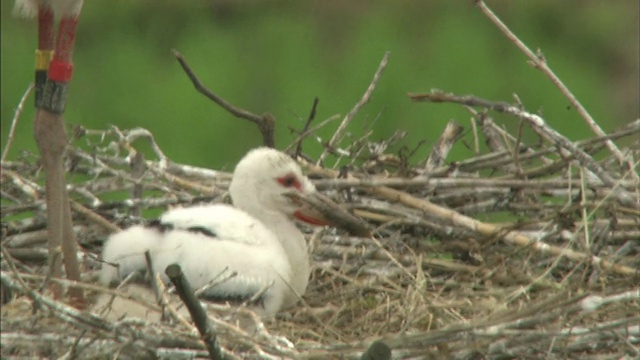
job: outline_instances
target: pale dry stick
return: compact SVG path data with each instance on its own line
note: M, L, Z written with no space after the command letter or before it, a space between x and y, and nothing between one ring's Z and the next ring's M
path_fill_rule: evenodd
M445 128L445 129L434 146L424 166L424 170L428 173L441 166L444 162L452 146L464 129L463 127L454 120L450 120Z
M15 231L13 235L6 236L1 243L9 248L26 248L35 245L39 244L44 243L48 240L46 228L42 230L28 231L23 231L19 230ZM87 232L89 230L89 226L74 225L74 233L77 235L83 232Z
M580 180L554 179L520 180L522 179L476 178L426 178L417 176L413 178L392 177L386 178L373 177L369 178L358 178L354 177L344 178L336 178L317 180L313 181L316 186L320 189L343 189L353 187L361 187L384 186L396 188L428 188L449 189L472 188L490 188L543 189L547 190L560 189L566 189L569 185L577 187L581 185ZM620 187L631 189L638 184L634 181L621 179L619 182ZM595 189L606 188L607 186L601 182L597 181L588 181L584 184Z
M287 146L284 151L285 153L289 153L297 144L301 143L303 139L313 134L331 122L339 119L340 115L336 114L337 115L333 115L319 123L319 124L304 131L298 135L298 137Z
M490 126L494 131L500 133L503 137L513 141L517 140L513 136L498 126L496 124L489 116L479 112L470 106L464 106L467 111L475 117L470 120L475 127L474 118L477 118L481 120L485 120L487 126ZM534 150L528 146L521 143L516 149L526 152L526 154L530 154L534 153ZM540 156L540 159L543 163L548 164L552 162L551 160L543 156ZM476 139L476 145L477 149L479 149L478 144L479 139ZM496 152L493 152L486 155L490 155ZM478 154L479 150L476 150L476 154Z
M122 292L116 289L109 289L102 286L90 284L62 278L51 278L50 281L63 285L74 288L93 291L106 294L114 297L118 297L136 302L136 303L145 307L151 311L159 311L158 305L152 304L139 297ZM19 277L15 274L18 280L23 281L20 279L31 280L42 280L46 276L21 273ZM191 329L191 325L187 322L183 320L182 324ZM3 270L2 276L5 275ZM126 278L123 283L127 281Z
M601 307L608 304L627 301L632 302L640 300L640 290L632 290L612 295L604 296L604 297L597 295L590 295L585 298L581 300L580 304L584 312L592 312L597 310Z
M155 154L159 159L159 164L160 169L165 170L169 162L168 158L162 151L156 141L152 133L148 130L140 127L129 130L124 133L118 128L114 126L112 129L118 135L119 139L124 146L130 147L130 152L134 154L138 152L131 146L131 143L140 138L146 139L151 146ZM130 163L133 156L127 159Z
M146 171L145 161L143 152L136 152L131 159L131 177L142 179ZM130 191L130 199L142 199L144 195L144 185L140 182L139 183L133 184ZM140 217L142 213L142 209L136 206L132 206L129 215L136 217Z
M199 350L183 349L179 348L177 349L166 347L157 347L154 352L155 358L160 359L197 359L206 358L208 354L206 350ZM229 360L235 359L240 360L241 358L227 351L225 353Z
M155 172L159 172L158 175L162 175L166 180L173 184L178 186L189 190L193 190L201 194L210 195L223 195L225 192L221 190L214 186L210 186L202 185L192 181L187 180L164 171L152 167L151 170Z
M373 244L374 248L371 251L368 244L364 256L362 250L353 246L337 245L332 241L328 244L324 242L318 245L315 253L327 258L344 261L345 258L352 259L361 259L364 257L368 259L388 262L390 258L388 251L386 253L377 245ZM422 259L421 264L424 268L429 267L451 272L461 272L473 274L485 274L486 270L480 267L458 263L447 260L432 258ZM406 254L407 255L395 255L395 261L400 271L404 272L408 271L407 268L417 264L415 256Z
M580 212L581 222L580 226L582 231L583 229L584 243L585 241L584 248L591 252L592 251L591 244L591 229L589 219L590 217L587 213L588 210L587 205L588 201L587 196L587 192L588 192L586 187L587 177L583 168L579 168L580 178L581 182L580 189ZM604 203L605 199L603 199L600 204ZM599 204L596 208L600 208Z
M147 163L147 167L156 174L162 175L168 180L176 185L203 193L217 195L224 193L214 187L206 186L197 184L188 180L183 179L162 170L161 171L162 165L156 165L156 162L148 161ZM136 184L141 180L132 178L128 173L120 170L113 169L98 158L95 158L91 155L77 148L69 150L75 155L85 161L95 164L100 170L129 182ZM190 166L189 168L176 165L177 164L169 164L173 168L181 168L188 172L195 171L198 170ZM169 188L163 185L152 186L157 190L168 192L172 192ZM203 174L207 172L201 171L200 174Z
M634 337L640 333L640 328L636 324L640 321L640 317L636 316L610 321L598 323L594 326L585 327L583 326L571 326L551 331L547 329L532 331L529 330L523 334L522 329L492 329L485 335L493 336L497 334L508 337L512 337L516 335L523 335L526 334L528 338L541 336L544 337L548 336L559 337L582 337L589 334L598 335L598 339L602 340L601 336L605 332L610 332L613 330L622 330L622 334L629 335ZM608 336L617 337L613 333ZM593 345L586 347L592 349ZM571 308L566 310L572 311ZM591 338L592 341L597 339Z
M318 165L323 163L328 153L328 148L332 148L341 138L348 125L363 106L368 102L380 79L383 71L385 69L389 59L390 52L386 52L381 61L377 69L371 82L362 97L345 117L323 151L316 164Z
M640 299L640 290L634 290L604 297L597 295L588 295L584 294L575 296L568 300L564 300L554 303L550 301L545 301L540 304L531 305L531 309L515 312L515 317L503 319L498 323L490 324L486 329L489 333L510 329L522 329L531 328L533 325L542 323L552 319L557 319L558 315L566 316L570 314L579 313L591 313L601 309L604 306L619 302L627 302L632 303ZM535 308L541 309L537 312L534 312Z
M9 248L15 248L28 247L42 243L46 243L47 239L47 233L46 229L44 230L40 230L28 232L15 231L17 232L13 235L7 236L2 240L2 245L5 245ZM79 226L74 226L74 230L76 233L79 232Z
M513 154L520 152L519 144L512 144L517 142L503 129L496 125L494 121L484 112L477 116L481 125L481 130L486 140L486 145L490 148L492 152L500 152L505 151L511 154L508 162L501 166L506 174L517 174L521 173L514 160ZM467 105L466 108L470 108Z
M132 183L137 183L138 179L132 178L127 172L115 169L106 164L98 157L92 155L79 148L68 148L69 152L74 156L91 164L100 171L119 178ZM165 189L157 189L160 190L169 191L166 187Z
M71 199L70 204L72 209L79 213L83 215L88 219L106 229L112 232L117 232L121 230L121 228L111 222L100 215L94 211L75 201Z
M90 191L85 187L81 187L67 186L67 190L71 193L75 193L82 197L85 202L89 203L91 207L97 207L102 204L102 200L97 196Z
M462 160L458 162L458 168L468 171L476 171L483 168L496 167L512 161L508 152L504 151L497 153L490 153L476 156L470 159ZM608 139L618 139L632 135L640 131L640 119L626 125L621 129L613 133L603 137L598 137L577 141L576 145L583 148L597 144ZM524 148L522 150L527 151L527 155L519 155L521 161L539 158L546 164L554 164L554 162L543 156L557 152L557 146L549 146L540 150L533 150L529 151ZM445 174L450 170L450 166L446 166L434 171L439 174Z
M69 287L98 292L108 295L116 296L125 299L137 301L150 310L158 310L159 308L154 304L148 303L136 295L131 295L116 289L110 289L100 285L94 285L94 284L76 281L63 278L52 278L50 281ZM46 276L34 274L20 273L19 277L24 280L39 281L43 281Z
M502 128L498 126L492 118L487 115L483 117L486 125L490 127L496 132L500 134L505 139L505 143L508 143L508 141L516 142L516 138L515 138L510 134ZM526 153L526 156L532 157L537 152L527 145L519 143L517 147L514 147L511 151L515 151L517 149L522 152ZM536 157L544 163L549 164L553 163L552 160L542 155L546 154L542 154ZM464 106L471 114L475 114L475 116L483 116L483 114L478 112L470 106ZM519 160L523 160L526 158L522 155L518 155ZM509 156L509 162L513 161ZM504 151L510 151L509 149Z
M194 294L197 298L208 290L224 283L238 276L238 272L229 270L227 265L221 272L216 275L207 283L199 288L194 290Z
M115 297L119 297L123 299L134 301L138 304L143 306L152 311L162 311L158 304L153 304L135 295L128 294L117 289L109 289L102 286L96 285L61 278L59 279L51 279L51 281L70 287L94 291ZM166 307L177 322L189 329L194 329L192 325L187 322L177 311L168 299L167 293L163 284L159 277L155 277L163 300L162 306L166 306ZM20 277L24 279L35 280L42 280L43 276L39 275L21 274ZM131 278L126 278L119 286L119 288L123 286Z
M7 176L11 179L13 184L25 195L30 199L34 201L38 200L40 191L42 193L42 187L36 183L11 170L3 168L0 176L2 177Z
M570 102L596 135L601 136L605 136L606 134L573 94L547 64L546 60L540 52L536 54L527 47L492 11L482 0L478 0L477 5L483 13L509 40L529 58L532 63L533 67L542 71ZM606 145L615 155L621 165L626 162L630 169L633 169L632 164L625 160L622 153L612 141L606 140ZM639 179L638 174L633 173L634 179Z
M87 354L95 355L95 351L99 354L106 354L105 351L99 352L90 348L90 346L97 348L122 348L122 343L114 339L83 338L78 341L74 339L67 333L58 331L58 332L35 333L23 332L14 332L8 333L2 332L1 337L2 345L15 351L19 349L24 349L33 356L36 354L34 349L61 349L61 346L68 347L76 345L86 350L83 353L83 357L94 358L93 356L88 356ZM171 349L167 349L162 354L166 355L165 359L178 358L178 355L191 352L197 354L199 350ZM79 358L77 357L62 357L56 359L60 360L71 358ZM116 357L109 357L105 356L99 356L96 358L118 358ZM48 351L46 355L51 356L51 351ZM156 354L161 353L156 349ZM187 358L197 358L194 356ZM184 356L179 358L185 358Z
M290 340L283 336L276 335L272 335L264 325L261 318L252 311L245 310L247 314L252 320L255 325L256 332L252 335L263 339L267 341L270 348L278 351L281 356L275 359L281 359L283 355L295 356L297 352L294 344Z
M120 131L116 126L112 128L123 143L128 146L140 137L147 140L151 146L155 154L159 158L159 162L148 162L146 166L157 174L164 176L167 180L177 185L206 194L220 194L220 191L214 187L204 186L168 173L166 170L171 162L158 145L153 135L149 130L142 128L137 128L127 131L126 134ZM131 148L132 153L137 153L135 149ZM131 156L129 163L134 159Z
M119 145L128 149L131 154L138 152L129 144L139 138L146 138L149 142L154 152L159 159L158 161L147 160L144 164L149 169L160 169L163 171L168 171L189 177L194 177L209 180L230 179L231 175L225 172L181 164L174 163L165 155L149 130L142 128L137 128L123 131L113 125L108 131L85 129L84 132L89 135L100 136L102 140L109 134L114 134ZM108 157L97 155L99 168L106 170L110 174L119 176L128 181L136 184L141 180L131 177L129 174L112 169L104 162L115 163L119 166L128 166L132 163L130 157L123 158L119 157ZM94 159L91 154L87 154L79 148L72 148L75 154L81 156L83 160L87 161L93 164Z
M525 122L521 120L519 124L518 129L517 137L515 145L513 149L513 161L516 171L516 176L520 177L524 177L524 172L523 168L519 159L519 149L522 144L523 129Z
M343 265L332 262L328 264L325 262L317 268L335 278L350 284L354 287L360 289L365 289L368 291L375 291L381 294L391 292L398 294L404 293L404 290L396 283L389 281L388 285L394 289L392 290L388 289L381 286L375 283L364 282L344 274L339 268ZM335 260L338 260L338 256L334 256ZM332 268L337 266L338 270ZM354 251L351 249L347 249L349 250Z
M198 167L190 165L184 164L179 164L171 162L168 165L167 171L173 173L177 173L180 175L192 178L199 178L204 180L221 181L225 181L230 182L232 175L227 172Z
M143 128L135 128L128 131L126 135L126 141L130 143L133 142L139 138L143 138L147 140L151 146L154 152L159 159L160 163L159 162L160 167L164 169L167 165L169 161L168 157L164 154L155 140L155 138L152 133L148 130Z
M570 152L583 167L592 172L607 185L612 188L615 197L623 204L630 207L636 208L640 208L640 199L619 186L619 179L615 179L597 162L587 153L561 134L547 125L544 119L537 115L526 112L514 106L509 106L504 109L506 113L511 114L519 118L527 121L537 133ZM634 175L633 163L628 163L630 171Z
M19 284L19 286L12 290L19 290L29 294L30 292L34 292L26 283L22 277L22 275L18 271L15 262L13 261L13 257L9 254L8 250L4 245L0 246L0 251L3 255L3 259L7 264L13 276ZM3 278L5 278L5 270L0 273ZM3 287L7 283L6 279L2 281Z
M154 281L152 281L155 285L156 290L157 288L158 304L162 310L166 310L175 322L182 324L185 328L190 329L193 334L197 334L197 329L191 324L181 315L178 312L178 308L170 303L168 290L165 286L161 278L159 273L155 273L157 274L153 277ZM145 254L146 257L146 251Z
M324 227L317 227L313 232L308 239L307 244L308 252L309 254L313 254L316 248L324 235L326 228Z
M388 258L388 259L401 269L414 283L418 283L416 281L416 275L412 274L398 259L386 249L384 247L380 242L374 235L371 235L370 238L376 245Z
M519 119L527 121L535 132L539 135L567 152L584 167L590 171L615 192L615 198L622 204L636 209L640 207L640 198L623 189L619 188L618 183L619 180L614 178L605 170L603 166L596 161L585 151L578 145L570 140L548 125L544 119L539 115L530 113L517 107L505 102L496 102L469 95L461 96L440 91L433 90L429 93L419 94L409 94L409 97L414 101L447 102L459 103L463 105L484 107L495 111L513 115ZM634 164L629 164L632 170Z
M505 131L497 126L495 124L491 118L484 112L483 112L478 115L478 119L480 124L480 129L485 138L485 143L492 153L505 151L509 153L513 150L509 148L509 140L507 136L505 136ZM409 96L413 96L410 93ZM464 107L468 109L468 106ZM511 163L507 164L510 165Z
M488 345L491 358L513 358L513 354L518 354L519 358L538 358L536 355L546 353L546 358L556 357L565 358L584 358L584 353L603 351L607 352L607 356L599 355L590 358L595 359L605 358L612 359L619 359L638 358L639 353L632 343L637 343L638 326L627 325L639 320L631 317L632 321L612 321L599 324L594 327L585 328L572 325L556 330L506 329L483 333L473 331L473 337L478 342L485 340L496 340ZM453 358L468 358L463 351L459 351ZM612 346L612 343L628 345L626 346ZM635 355L630 357L627 349L631 349L630 353Z
M631 353L631 358L640 356L640 350L634 345L639 343L638 336L640 332L640 327L631 325L639 322L640 318L632 317L624 320L604 322L589 328L570 326L553 331L543 330L534 331L526 330L505 330L491 336L499 335L502 340L498 341L499 345L491 344L497 349L508 349L508 351L498 352L512 358L512 354L531 354L534 358L537 351L532 345L538 342L537 347L543 350L551 346L549 353L553 352L564 358L569 357L582 357L586 353L602 350L610 352L605 356L597 355L593 358L628 359ZM613 342L627 346L610 346ZM561 342L561 346L553 345ZM495 358L498 353L493 354ZM576 354L572 356L568 354Z
M31 92L34 88L34 84L32 81L29 85L25 92L21 98L15 110L6 142L0 160L2 162L4 162L8 153L14 138L15 133L15 129L21 114L24 108L24 105Z
M405 192L383 187L374 187L366 190L372 193L382 196L392 201L399 201L408 206L420 209L430 214L451 222L457 225L467 228L485 236L499 236L507 242L522 247L530 247L537 251L567 258L574 261L587 261L593 265L598 266L610 270L619 274L628 276L637 275L637 270L630 267L609 262L599 257L590 255L584 253L547 244L528 237L520 232L516 231L510 231L488 223L484 223L451 210L434 204L427 201L416 198Z
M409 335L405 334L393 336L390 340L395 344L406 346L418 346L423 347L436 344L445 341L450 337L458 339L461 333L487 334L490 327L497 326L502 326L506 321L517 326L528 325L530 328L543 322L550 318L557 319L559 314L566 314L563 308L569 302L567 301L553 303L551 308L546 307L542 307L536 302L529 304L530 306L515 311L511 310L506 314L499 317L492 316L491 318L472 322L466 321L451 325L443 329L434 330L424 333L418 333ZM545 311L531 311L540 308L547 310ZM523 324L524 319L529 320L527 324ZM549 299L542 302L549 303Z
M472 128L472 132L474 141L474 145L473 150L474 150L474 154L479 155L480 153L480 149L478 131L477 125L476 121L474 117L470 117L470 121Z
M355 148L355 152L352 150L350 150L351 154L351 160L348 165L350 167L354 167L357 160L360 156L362 152L366 149L366 146L359 146L359 148ZM370 136L373 134L373 130L370 129L365 132L365 134L355 141L354 144L361 144L369 140Z
M568 258L573 261L587 261L592 264L625 276L638 275L638 271L630 267L609 262L599 257L568 249L546 244L517 231L513 231L503 227L479 221L454 211L432 203L426 200L419 199L405 192L382 186L372 186L363 188L367 192L383 197L390 201L400 202L407 206L418 209L438 218L465 228L487 237L499 237L508 243L523 247L529 247L539 252ZM316 171L335 178L339 172L329 169L325 169L309 164Z
M584 206L581 207L582 219L583 220L576 224L576 232L584 230L585 244L585 248L591 250L590 237L591 232L588 224L592 224L593 227L597 225L590 223L588 219L592 219L595 217L595 213L604 205L609 197L612 196L612 192L609 192L604 198L599 201L589 213L587 213L588 207ZM586 202L585 197L587 192L585 188L584 180L586 177L581 170L581 178L583 181L581 191L582 199L582 203L585 204ZM629 170L622 176L625 177L633 171ZM633 165L636 166L640 165L640 160Z
M241 308L233 309L234 313L238 313L252 320L255 332L249 333L244 329L240 327L236 323L224 321L218 316L214 314L209 314L208 317L214 327L221 333L226 333L227 337L231 337L240 344L241 344L258 352L262 351L258 343L259 339L266 339L272 344L277 344L278 340L273 339L273 336L267 332L261 319L252 311L246 308L239 307ZM295 350L294 348L285 350L279 344L271 347L282 351L282 355L287 354L291 357L295 358L295 354L291 354L291 350ZM208 304L208 307L212 307L214 304Z
M169 342L173 344L184 343L182 344L194 348L200 348L198 343L189 339L179 339L174 336L168 337L161 334L158 336L157 331L151 332L142 330L138 330L131 327L123 328L127 320L114 323L88 312L78 310L73 307L32 290L28 288L24 289L21 284L15 284L11 276L5 275L5 271L2 272L3 283L7 284L13 289L20 291L25 291L37 306L48 308L53 316L77 328L84 329L89 329L94 332L99 331L104 331L111 334L115 334L116 338L121 342L126 342L131 336L138 341L150 343L149 345L156 346L160 344ZM20 281L19 276L16 280Z
M550 265L546 267L546 270L541 273L536 277L535 282L541 281L549 276L556 269L562 258L559 256L554 259ZM572 206L574 202L572 194L572 184L570 183L567 188L567 192L565 204L562 207L557 213L564 213ZM584 211L586 196L586 192L584 188L584 184L580 184L582 203L581 201L580 206ZM577 237L571 234L565 246L572 246L576 241ZM573 176L569 166L567 168L566 172L569 181L573 180ZM553 223L552 221L547 226L542 229L543 233L548 233ZM566 280L571 278L571 276L565 276L562 282L565 282ZM573 271L578 269L581 264L580 263L571 270ZM527 286L527 291L535 283L531 282L529 286ZM584 248L589 252L592 252L588 246ZM579 168L582 175L583 173L582 168ZM586 222L586 219L581 219ZM580 226L584 225L582 222ZM584 182L584 177L582 179Z

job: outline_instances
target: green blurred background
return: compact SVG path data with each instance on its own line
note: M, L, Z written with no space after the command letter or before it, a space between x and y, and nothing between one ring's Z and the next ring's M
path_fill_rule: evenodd
M196 92L169 50L174 48L182 52L205 85L232 103L255 113L271 112L277 119L277 146L282 149L295 138L288 127L302 128L316 95L320 100L316 121L348 112L364 92L385 51L391 51L391 59L370 103L360 112L348 130L358 139L373 123L373 140L388 138L397 130L409 131L403 144L413 147L423 139L432 145L448 120L454 118L469 128L469 114L456 105L411 103L405 93L435 89L510 102L515 92L530 111L540 111L554 128L573 139L593 136L591 131L549 80L527 64L525 57L480 13L471 0L411 1L343 1L339 0L271 1L86 0L80 21L74 58L75 68L65 121L91 128L104 128L112 124L122 128L143 127L151 130L168 156L175 161L209 167L229 169L249 149L262 143L255 125L235 118ZM607 132L638 117L638 0L596 1L488 1L495 12L531 49L541 48L549 64ZM36 38L36 22L12 17L13 1L2 0L2 103L1 116L3 145L18 101L32 79ZM29 100L17 126L17 136L8 158L15 158L21 150L36 151L31 132L33 98ZM322 148L315 140L307 140L304 150L316 157ZM328 141L338 121L318 133ZM497 116L508 128L518 127L515 119ZM470 157L470 150L458 149L453 158ZM422 159L429 151L424 146L416 156Z

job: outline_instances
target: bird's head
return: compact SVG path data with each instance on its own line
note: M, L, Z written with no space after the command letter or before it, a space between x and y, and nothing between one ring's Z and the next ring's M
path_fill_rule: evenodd
M296 200L289 195L296 193L304 197L318 195L315 187L307 177L303 175L299 166L291 157L275 149L261 147L252 150L237 164L229 190L235 206L254 215L261 211L279 212L307 223L315 225L327 225L328 221L322 214Z

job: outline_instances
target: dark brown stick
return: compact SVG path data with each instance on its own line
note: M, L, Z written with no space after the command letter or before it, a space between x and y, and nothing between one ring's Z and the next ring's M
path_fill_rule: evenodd
M377 340L372 343L366 351L362 354L361 360L387 360L391 359L391 353L392 355L391 349L387 344L381 341Z
M275 146L274 134L275 128L275 118L270 114L266 113L261 116L252 113L246 110L237 107L231 104L204 86L200 80L190 67L181 53L174 49L173 48L172 52L189 78L192 82L196 90L210 99L227 111L236 117L251 121L257 125L263 137L264 146L271 147Z
M318 97L315 97L313 103L311 111L307 120L303 128L300 132L300 134L306 133L309 129L311 123L315 118L319 101ZM302 142L305 138L301 136L296 139L295 144L294 158L298 158L301 154L302 150Z
M164 269L166 274L174 285L178 294L188 309L191 316L203 340L212 360L221 360L223 357L216 335L210 325L206 313L195 296L191 287L184 275L179 265L173 264Z

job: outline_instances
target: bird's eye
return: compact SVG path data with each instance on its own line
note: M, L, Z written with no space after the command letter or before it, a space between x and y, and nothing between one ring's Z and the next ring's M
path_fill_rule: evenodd
M290 187L299 188L301 187L300 183L297 178L292 174L290 174L277 178L278 183L287 188L292 188Z

